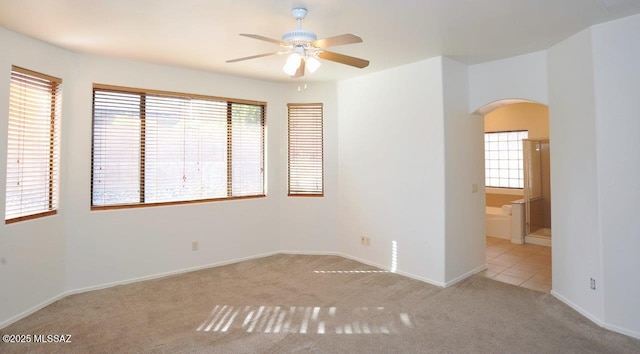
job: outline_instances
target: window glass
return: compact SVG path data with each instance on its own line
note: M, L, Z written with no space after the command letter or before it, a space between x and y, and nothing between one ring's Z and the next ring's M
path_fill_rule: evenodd
M264 196L264 102L248 103L219 98L121 88L95 86L94 91L92 207L125 206L194 201L253 196Z
M488 187L513 188L524 188L522 140L528 138L528 131L514 131L512 132L495 132L485 133L485 185Z

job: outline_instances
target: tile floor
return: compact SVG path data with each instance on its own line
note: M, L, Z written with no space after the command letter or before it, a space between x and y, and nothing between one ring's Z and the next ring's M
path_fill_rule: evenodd
M480 273L486 277L499 281L543 292L549 292L551 289L551 248L549 247L527 244L520 245L511 243L509 240L491 237L486 237L486 249L487 269Z

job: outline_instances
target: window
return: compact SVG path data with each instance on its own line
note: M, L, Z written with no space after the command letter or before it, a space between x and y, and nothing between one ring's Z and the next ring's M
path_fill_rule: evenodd
M320 102L315 104L288 104L288 195L293 196L323 196L323 106Z
M138 206L246 197L264 196L264 145L265 103L235 100L203 96L94 85L93 106L92 193L92 208Z
M513 188L523 188L524 184L522 139L528 139L528 131L512 131L510 132L497 132L485 133L485 185L488 187Z
M13 66L11 71L7 147L7 166L5 224L55 214L58 206L59 143L61 101L61 79Z

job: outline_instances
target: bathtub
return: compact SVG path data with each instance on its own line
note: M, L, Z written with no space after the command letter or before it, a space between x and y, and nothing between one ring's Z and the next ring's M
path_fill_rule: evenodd
M511 240L512 236L512 226L511 205L507 205L502 207L486 207L486 236L488 236Z

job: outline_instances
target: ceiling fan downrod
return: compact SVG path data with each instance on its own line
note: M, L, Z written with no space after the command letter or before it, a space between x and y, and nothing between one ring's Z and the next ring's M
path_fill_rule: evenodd
M298 30L302 30L301 29L302 20L306 17L307 12L308 12L306 8L293 8L291 11L292 15L297 21L298 26Z

